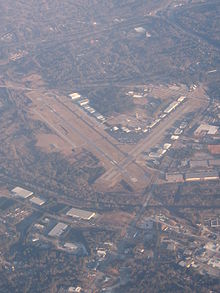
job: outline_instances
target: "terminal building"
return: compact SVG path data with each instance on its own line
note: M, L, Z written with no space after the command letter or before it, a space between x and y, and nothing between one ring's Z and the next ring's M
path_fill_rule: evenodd
M74 208L72 208L65 214L68 216L70 216L74 218L78 218L86 220L89 220L95 216L95 213L93 212L82 210Z

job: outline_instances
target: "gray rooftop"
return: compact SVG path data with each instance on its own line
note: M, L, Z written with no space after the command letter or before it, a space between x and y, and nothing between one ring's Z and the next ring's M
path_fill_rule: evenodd
M57 237L61 235L65 230L68 226L69 225L59 222L61 223L59 223L47 234L50 236Z
M96 215L95 214L94 212L93 212L82 210L74 208L72 208L65 214L72 217L73 217L89 220Z
M196 178L200 179L211 178L219 178L219 173L216 171L207 172L203 171L204 172L197 172L193 173L195 172L186 173L185 175L186 181L187 179Z

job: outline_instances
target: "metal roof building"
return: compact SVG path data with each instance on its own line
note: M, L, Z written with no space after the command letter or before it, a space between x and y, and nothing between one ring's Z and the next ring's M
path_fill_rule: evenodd
M35 204L40 206L44 204L46 202L44 200L38 197L35 197L35 196L31 198L30 201Z
M206 133L210 135L213 135L217 133L218 131L218 127L216 126L203 123L204 124L202 124L195 130L194 135L200 135L200 134L205 132Z
M95 216L95 213L93 212L82 210L74 208L72 208L65 214L72 217L79 218L86 220L89 220Z
M22 188L20 187L14 187L16 188L12 189L12 193L18 196L23 198L27 198L31 196L32 194L33 196L33 192Z
M68 242L67 241L64 245L64 247L70 250L77 250L78 248L78 246L76 244Z
M186 173L185 176L185 181L192 181L209 180L214 180L219 179L219 173L215 171L210 171L212 172L204 172L190 173Z
M206 160L191 160L190 162L190 166L191 168L200 167L208 167L208 161Z
M56 225L55 226L48 234L50 236L54 237L58 237L65 231L68 226L69 225L59 222L61 223L59 223Z
M89 99L86 98L86 99L81 100L78 102L80 106L83 106L89 104Z

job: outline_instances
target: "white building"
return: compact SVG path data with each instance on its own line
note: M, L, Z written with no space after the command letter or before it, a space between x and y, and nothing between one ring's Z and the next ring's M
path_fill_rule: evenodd
M76 100L82 97L81 96L79 93L73 93L68 96L70 96L72 100Z
M24 198L27 198L31 196L32 194L33 196L33 192L22 188L20 187L14 187L16 188L12 189L12 193L16 195L17 196Z

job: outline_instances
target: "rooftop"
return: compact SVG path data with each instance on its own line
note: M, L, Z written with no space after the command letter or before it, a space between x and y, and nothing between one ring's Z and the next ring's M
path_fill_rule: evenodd
M35 197L35 196L30 199L31 202L40 206L44 204L45 202L45 201L38 197Z
M191 168L198 167L207 167L208 165L208 164L207 160L191 160L190 162L190 166Z
M23 198L27 198L31 196L33 193L32 191L27 190L20 187L14 187L16 188L12 189L12 192L16 195Z
M48 234L50 236L57 237L61 235L65 230L68 226L69 225L59 222L61 223L59 223L56 225L55 226Z
M95 213L93 212L77 209L76 208L72 208L65 214L72 217L74 217L79 218L87 220L91 220L90 219L95 216Z
M199 135L204 132L208 133L206 134L212 135L216 134L218 130L218 127L216 126L211 125L207 124L202 124L195 130L194 134L197 135Z
M78 249L78 246L76 244L68 242L67 241L64 245L64 247L70 250L74 250Z
M73 101L74 100L79 99L81 96L79 93L73 93L69 95Z
M210 171L212 172L200 172L192 173L190 172L185 174L185 177L186 181L200 180L204 180L219 179L219 173L215 171Z

